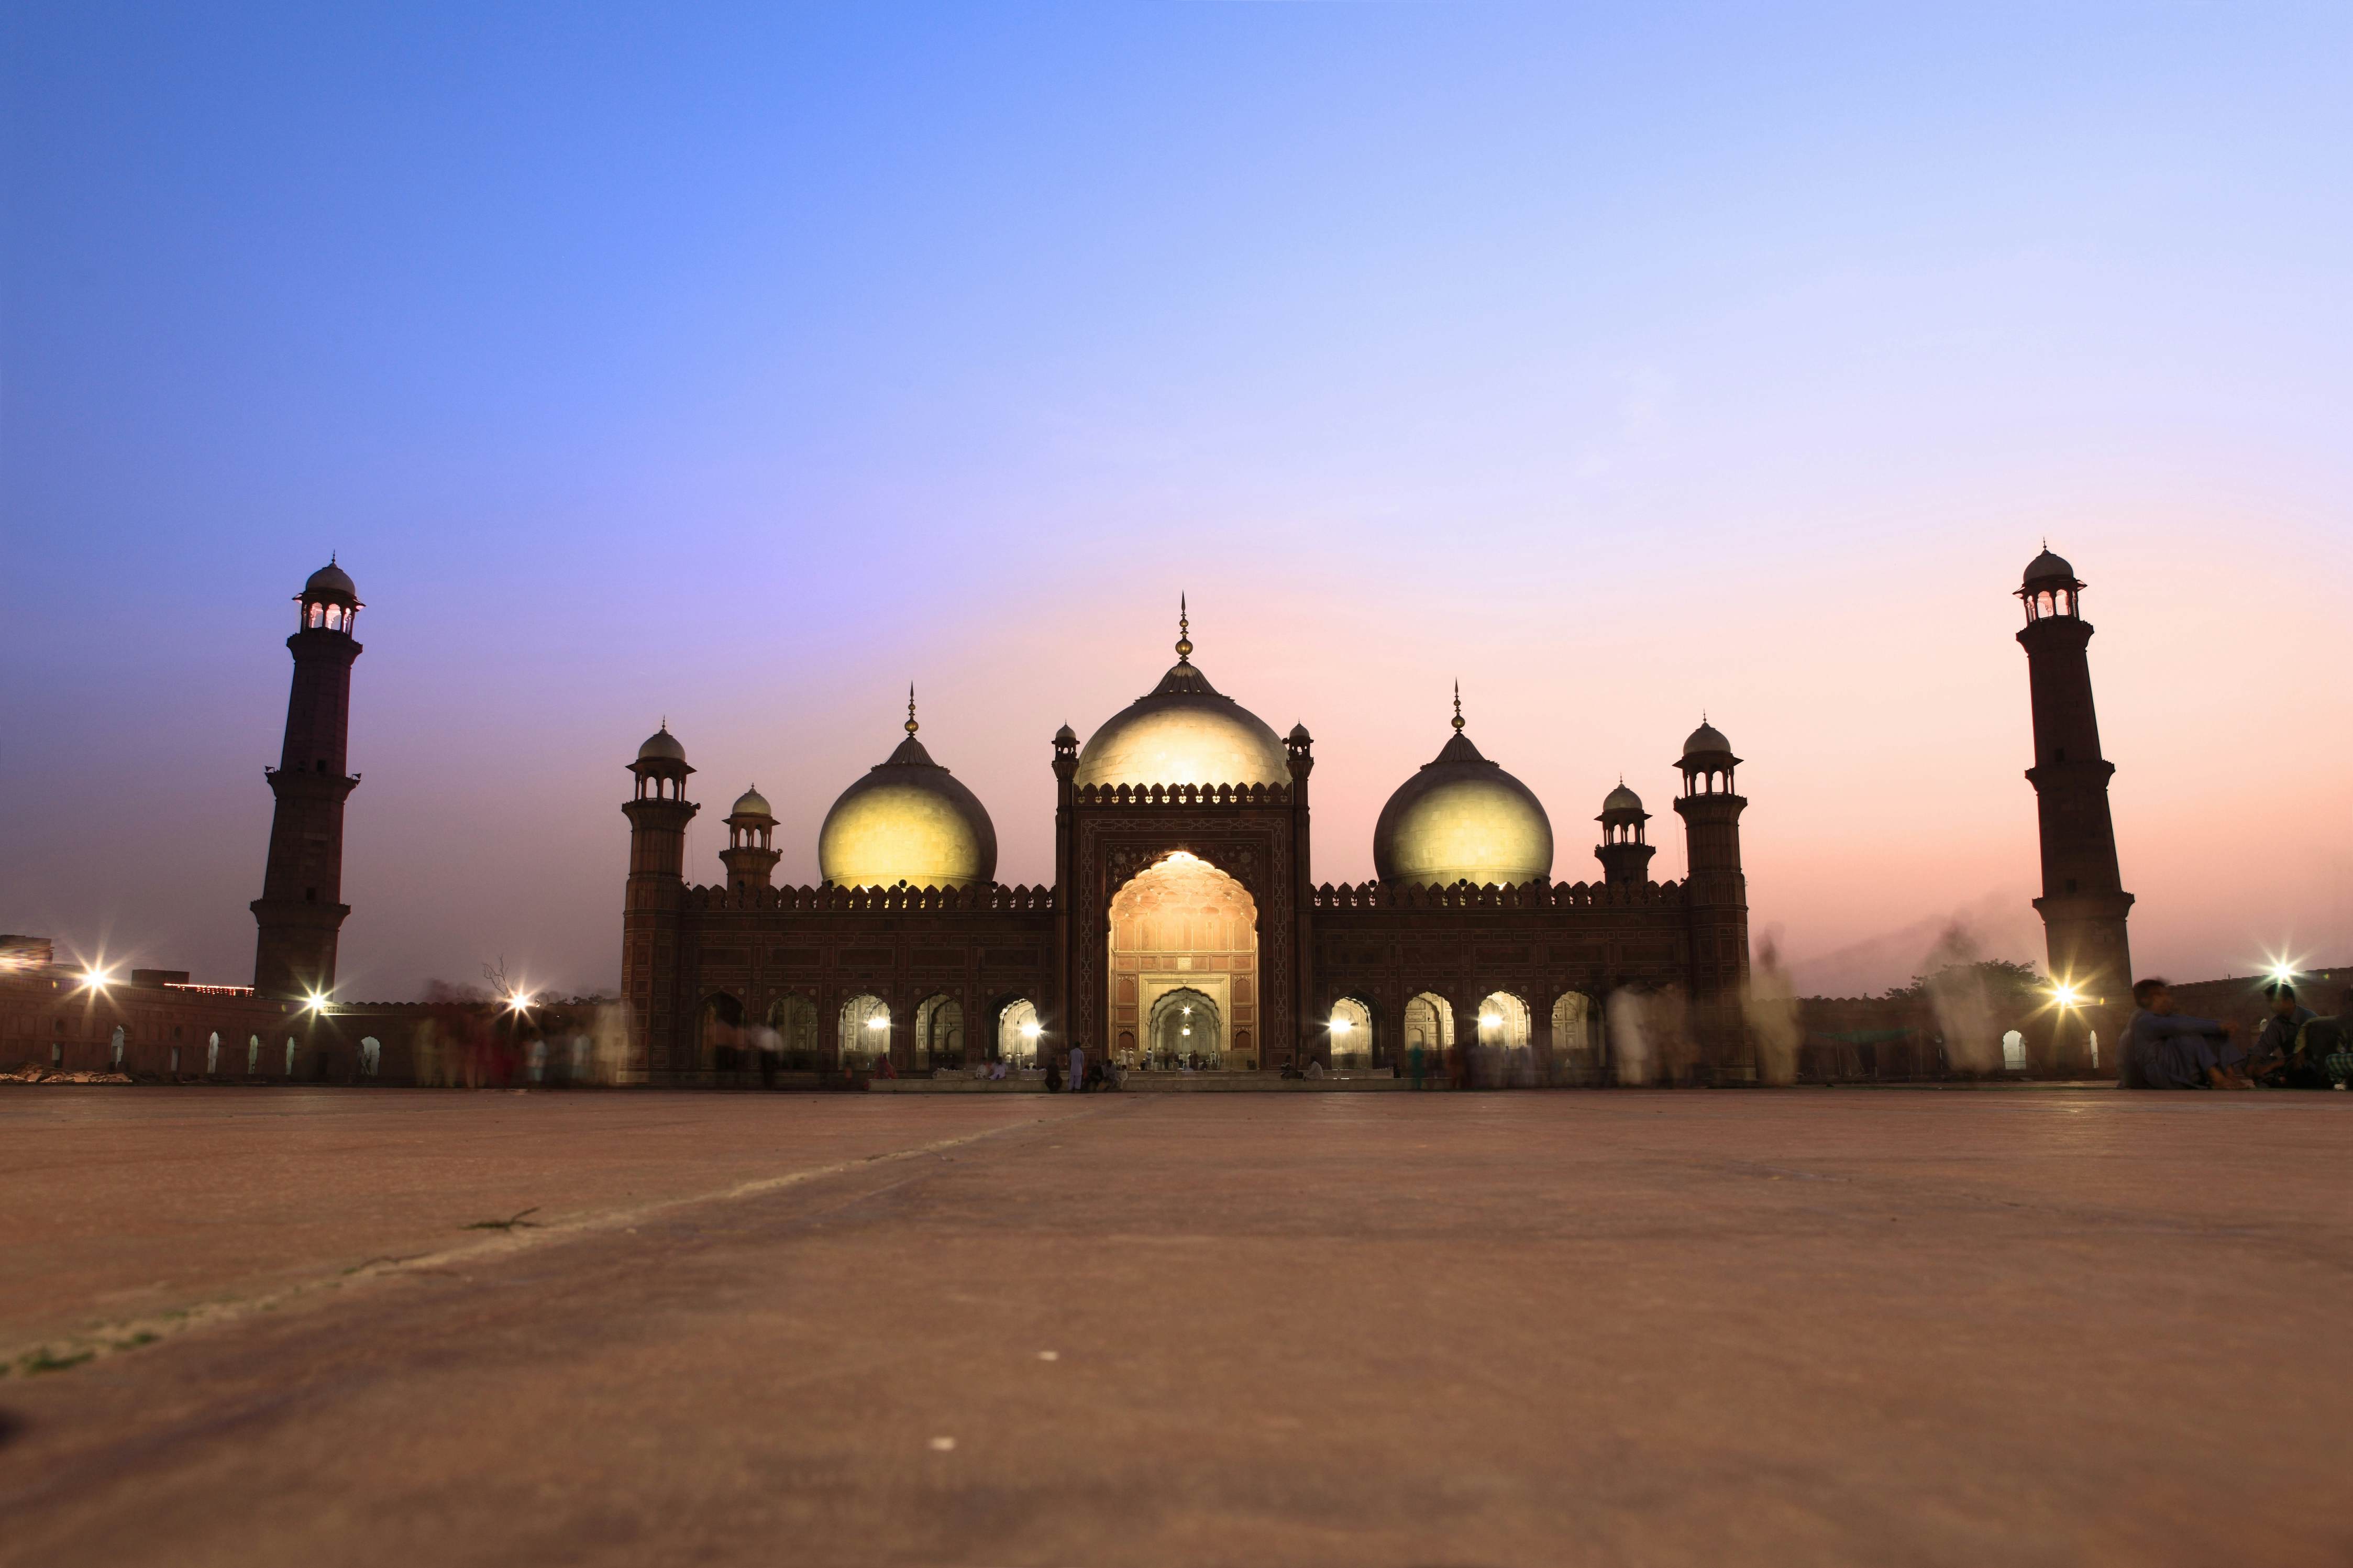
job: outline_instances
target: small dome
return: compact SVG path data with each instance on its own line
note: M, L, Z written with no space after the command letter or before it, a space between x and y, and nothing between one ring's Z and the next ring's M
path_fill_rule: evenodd
M351 604L357 604L355 585L350 576L331 557L331 563L312 574L306 582L301 597L306 600L319 599Z
M774 814L769 803L754 785L737 798L729 815L736 816L762 816L773 819Z
M1284 744L1264 722L1215 689L1182 655L1155 689L1108 720L1085 742L1074 780L1080 785L1114 786L1287 784L1291 781Z
M1385 805L1377 823L1373 846L1377 874L1383 882L1450 886L1465 881L1477 885L1515 886L1549 878L1555 844L1547 815L1526 785L1482 756L1459 728L1434 760L1400 785Z
M2023 575L2022 585L2029 588L2048 581L2063 581L2071 586L2075 584L2075 575L2070 563L2052 552L2046 545L2028 566Z
M1642 802L1637 794L1626 786L1622 782L1606 795L1601 808L1603 818L1620 813L1643 815Z
M1731 747L1726 737L1704 720L1703 724L1693 731L1685 741L1682 753L1684 758L1720 753L1730 754Z
M911 731L891 756L849 787L835 802L821 826L818 850L820 874L825 882L840 887L917 887L955 888L992 883L996 868L997 840L989 816L975 794L931 758Z
M639 749L637 760L640 762L659 761L684 763L685 755L681 743L667 730L666 721L662 727L646 740Z

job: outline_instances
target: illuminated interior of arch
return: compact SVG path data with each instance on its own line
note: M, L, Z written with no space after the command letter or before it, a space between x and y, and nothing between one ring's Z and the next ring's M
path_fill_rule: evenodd
M1110 937L1111 1047L1123 1061L1139 1061L1160 1000L1182 990L1198 993L1215 1019L1215 1046L1198 1054L1227 1068L1250 1068L1258 1066L1258 960L1255 902L1240 883L1204 860L1179 850L1129 880L1112 900ZM1164 1043L1154 1037L1151 1047L1157 1052Z
M1009 1064L1033 1065L1038 1058L1042 1032L1035 1003L1024 997L1005 1007L999 1016L997 1044L998 1058Z
M1334 1004L1326 1020L1331 1060L1335 1068L1370 1066L1374 1046L1371 1013L1364 1003L1355 998L1341 998Z

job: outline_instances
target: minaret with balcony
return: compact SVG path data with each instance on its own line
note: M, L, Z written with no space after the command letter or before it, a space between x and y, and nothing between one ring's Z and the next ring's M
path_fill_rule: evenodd
M2048 969L2062 1003L2049 1013L2054 1026L2033 1047L2048 1067L2076 1071L2092 1066L2092 1033L2113 1052L2130 1011L2131 968L2126 921L2135 897L2123 889L2107 789L2116 767L2103 757L2086 651L2094 628L2082 614L2082 584L2067 562L2046 548L2028 565L2017 595L2024 605L2025 624L2016 636L2028 657L2035 763L2024 774L2037 794L2042 894L2032 902L2045 923Z
M258 927L254 987L262 996L311 1000L328 999L334 988L340 928L351 909L340 900L344 805L360 778L346 772L352 667L363 650L353 633L362 605L351 577L331 558L296 596L299 627L286 641L294 663L280 766L264 772L275 799L262 897L250 904Z

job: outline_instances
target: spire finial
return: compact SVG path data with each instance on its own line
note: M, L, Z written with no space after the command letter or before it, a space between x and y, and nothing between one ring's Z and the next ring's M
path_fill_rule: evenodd
M1462 717L1459 679L1453 682L1453 715L1451 726L1459 733L1465 728L1465 722Z
M331 550L331 560L330 563L332 567L337 563L338 553L335 550Z
M1180 590L1180 636L1176 645L1176 648L1180 663L1187 662L1194 647L1189 639L1189 627L1188 612L1186 595Z
M911 737L917 732L919 727L915 714L915 697L913 685L912 681L909 688L908 716L904 724L905 731Z
M665 712L661 719L659 726L659 730L663 732L667 732L667 721Z

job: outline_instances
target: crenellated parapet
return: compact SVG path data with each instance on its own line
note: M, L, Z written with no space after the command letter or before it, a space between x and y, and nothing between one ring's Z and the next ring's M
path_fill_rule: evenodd
M1201 785L1190 784L1138 786L1123 784L1116 785L1076 785L1073 801L1081 806L1152 807L1220 807L1283 806L1292 803L1292 786L1262 784Z
M702 911L721 910L853 913L1050 911L1054 907L1053 889L1046 886L995 885L958 889L925 887L847 888L826 885L811 887L754 888L739 890L724 886L698 885L685 889L686 909Z
M1426 886L1370 881L1359 884L1323 884L1313 889L1313 907L1321 910L1445 910L1641 909L1680 907L1685 900L1685 886L1681 882L1631 884L1531 882L1515 886Z

